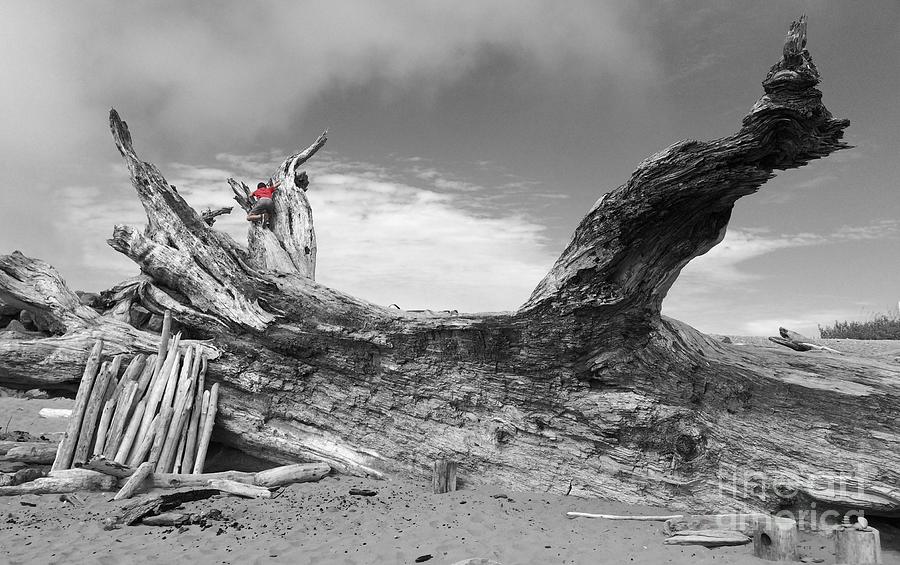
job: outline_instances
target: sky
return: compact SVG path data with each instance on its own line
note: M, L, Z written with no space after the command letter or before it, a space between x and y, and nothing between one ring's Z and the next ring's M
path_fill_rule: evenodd
M825 104L835 116L852 120L845 139L855 147L778 176L737 204L724 242L686 267L663 303L663 312L713 334L777 335L779 325L815 336L818 327L839 320L862 320L896 308L900 293L900 71L900 2L893 0L842 1L529 1L232 1L155 2L0 0L0 254L17 250L55 265L72 288L98 291L139 272L135 264L106 245L115 224L143 225L146 220L108 131L107 112L114 106L129 124L139 156L156 164L194 208L230 206L229 175L251 184L269 176L285 156L329 129L329 143L307 165L318 246L317 281L379 304L473 312L511 310L522 304L567 244L574 228L598 198L626 181L640 160L681 139L712 139L731 134L762 93L760 81L779 58L788 24L804 12L809 18L808 47L820 71ZM246 244L246 223L237 210L215 225Z

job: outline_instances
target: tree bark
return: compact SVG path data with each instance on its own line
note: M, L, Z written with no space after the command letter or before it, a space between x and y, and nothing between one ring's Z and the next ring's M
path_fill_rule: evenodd
M429 477L431 461L445 456L459 462L459 474L469 484L485 483L703 511L772 510L817 504L860 507L871 513L900 513L899 367L895 364L850 356L807 359L804 353L744 349L720 343L660 313L662 301L683 266L721 241L736 199L755 191L778 170L798 167L847 146L841 139L849 121L834 119L822 103L817 70L805 48L805 21L792 24L784 54L763 82L764 93L734 135L708 142L682 141L643 161L627 183L602 197L581 222L565 252L518 312L446 316L400 311L369 303L315 283L313 261L279 273L255 255L269 246L259 238L275 238L290 257L315 258L315 247L298 255L304 229L278 227L304 207L288 197L290 213L278 208L275 230L250 236L253 254L208 225L170 187L157 168L137 158L127 126L112 110L109 125L149 219L146 230L117 225L109 244L138 263L145 276L133 284L132 299L151 312L162 299L173 303L173 317L191 337L213 338L218 358L210 361L207 380L220 386L216 439L279 464L321 459L340 472L383 477L405 474ZM3 338L0 382L73 384L80 373L87 347L100 334L111 352L156 353L159 338L83 308L48 265L15 254L0 258L0 298L36 312L65 333L43 339ZM300 157L288 157L274 176L287 179L281 195L303 196L290 178ZM55 353L73 344L80 348L63 355Z

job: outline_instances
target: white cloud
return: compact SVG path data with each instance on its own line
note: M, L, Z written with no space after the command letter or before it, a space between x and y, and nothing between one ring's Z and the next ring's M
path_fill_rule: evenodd
M753 282L766 275L743 268L743 264L752 259L786 249L825 245L853 241L875 240L896 237L900 231L900 220L881 220L865 226L842 226L830 233L818 234L805 232L793 234L773 234L765 229L729 229L723 241L708 252L690 262L680 275L677 283L684 291L703 293L729 285L739 285Z
M545 226L513 210L484 203L503 194L504 188L480 187L468 180L450 176L437 169L419 184L403 181L417 175L402 160L394 169L365 163L344 163L322 154L309 164L311 184L307 194L312 204L318 244L317 281L380 304L396 303L405 308L456 309L460 311L512 310L520 306L556 258L544 238ZM67 187L59 193L65 204L60 226L85 226L81 262L102 267L120 279L134 274L135 267L103 244L115 223L145 224L145 218L135 198L125 204L105 198L101 190L83 187ZM194 166L178 162L163 167L163 172L185 200L197 210L234 205L225 179L230 176L252 183L274 169L271 158L263 155L239 156L222 154L217 166ZM237 206L232 214L218 217L215 227L246 245L247 226L242 210ZM467 186L462 192L439 190L455 187L453 180Z
M517 308L527 297L555 259L554 252L547 249L543 225L521 214L502 207L489 208L483 201L502 192L503 188L484 188L467 181L440 182L445 176L435 169L423 186L398 180L410 177L407 171L399 170L374 174L371 166L330 163L323 167L341 172L311 172L312 183L308 193L313 208L318 242L317 279L325 284L382 304L396 303L405 308L456 309L460 311L507 310ZM456 183L465 185L461 192Z
M664 314L689 322L700 330L734 334L773 335L781 325L812 336L818 335L817 327L839 320L858 318L862 313L846 309L823 308L815 305L833 297L816 295L816 284L810 283L805 287L792 287L786 292L778 291L776 275L748 265L750 261L785 250L812 247L822 247L854 242L896 238L900 232L900 220L881 220L862 226L841 226L829 233L774 234L767 229L730 229L720 244L706 254L695 259L684 269L664 302Z

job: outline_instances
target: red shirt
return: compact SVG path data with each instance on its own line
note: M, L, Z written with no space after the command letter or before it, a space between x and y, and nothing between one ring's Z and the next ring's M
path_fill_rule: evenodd
M273 193L277 190L276 187L268 186L262 188L258 188L250 195L260 198L272 198Z

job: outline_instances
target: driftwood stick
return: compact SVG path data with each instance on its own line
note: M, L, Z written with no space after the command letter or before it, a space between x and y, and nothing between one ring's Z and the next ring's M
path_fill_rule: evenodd
M171 489L191 487L207 487L210 480L224 480L269 488L295 483L317 481L329 473L330 467L324 463L301 463L274 468L256 473L237 471L227 471L212 473L191 474L187 473L158 473L152 472L141 481L148 488L156 488Z
M207 487L210 479L217 479L228 480L248 484L255 484L255 473L250 472L232 471L223 471L225 472L195 474L185 473L153 473L149 480L149 487L158 488Z
M187 438L187 427L188 423L187 421L183 423L183 433L180 434L180 439L175 453L175 457L171 472L176 473L180 473L183 461Z
M129 422L136 404L138 403L137 395L138 383L136 380L130 380L123 389L117 402L115 410L115 414L110 425L106 440L102 453L107 459L114 459L119 446L124 438L125 428Z
M208 481L209 487L234 495L247 498L271 498L271 493L268 488L224 479L212 479Z
M203 392L201 404L201 414L199 420L198 428L197 447L194 455L195 459L194 463L194 467L187 472L196 472L194 469L197 463L200 444L202 441L203 431L208 413L210 392L211 391L207 390Z
M613 520L653 521L663 521L683 518L685 515L621 515L595 514L580 512L567 512L566 515L571 518L580 517Z
M325 476L331 471L331 467L327 463L321 462L315 463L304 463L282 466L257 472L253 481L255 485L270 488L294 483L318 481Z
M51 471L51 476L36 479L30 482L19 485L0 487L0 496L15 496L27 494L46 494L67 493L79 491L98 491L113 490L118 482L115 477L82 469L67 469L63 470Z
M176 352L175 360L172 366L165 385L164 392L160 405L160 411L164 407L173 407L176 394L180 382L180 375L183 370L183 366L185 359L180 352ZM190 348L186 351L190 352Z
M84 462L89 458L97 423L106 393L108 384L114 373L113 369L117 369L121 360L121 356L116 356L111 363L103 363L93 388L85 410L77 445L72 459L73 463Z
M795 342L791 340L778 337L769 337L768 339L773 342L777 344L782 345L791 349L802 352L811 350L813 348L807 345Z
M154 353L147 358L144 369L138 381L137 391L136 395L138 399L143 399L154 375L157 356Z
M91 452L92 455L101 454L105 445L109 428L118 400L114 395L116 387L112 387L113 383L111 380L108 386L108 391L112 390L112 393L103 406L100 419L97 430L93 448Z
M121 380L114 414L109 426L107 437L102 452L108 459L114 458L129 418L135 406L140 399L137 393L140 379L147 368L146 355L138 354L132 361Z
M103 344L102 340L98 340L90 352L76 396L75 404L63 439L60 443L57 455L52 467L53 470L70 469L74 452L77 445L83 416L88 402L99 367Z
M26 441L22 442L10 440L0 440L0 455L6 455L11 449L23 447L31 448L30 447L42 448L49 446L54 450L58 450L59 442L39 441Z
M167 383L169 374L176 359L178 354L177 352L181 333L175 335L175 337L170 347L168 347L165 360L158 371L155 372L150 383L146 406L141 426L135 440L138 445L142 445L146 437L151 433L150 428L151 422L156 415ZM157 362L157 366L159 366L160 361L158 357Z
M130 498L141 486L153 472L154 466L153 462L149 461L140 464L131 475L114 497L114 500L120 500Z
M206 355L202 354L197 356L201 362L201 366L198 373L190 419L187 431L187 436L181 468L181 472L192 472L198 445L198 438L203 407L204 390L205 382L205 375L207 367Z
M125 376L121 379L116 378L117 372L112 372L107 385L106 393L104 397L100 418L97 428L93 448L90 452L91 455L102 453L106 440L107 435L118 400L118 396L123 388L119 385L125 381ZM121 356L116 357L121 359Z
M154 375L158 374L162 368L167 358L172 319L170 310L165 310L159 346L157 354L156 363L154 371Z
M153 441L155 437L161 415L157 414L151 422L149 433L145 435L139 444L132 450L127 462L128 465L133 467L138 465L146 459L149 452L152 447Z
M185 355L178 388L173 407L173 417L167 433L156 472L171 472L176 453L181 438L182 426L186 418L186 410L189 410L188 401L193 398L193 382L191 378L193 371L193 348L188 348Z
M751 538L738 531L720 530L685 530L677 532L674 536L668 538L663 542L667 545L700 545L706 547L715 547L745 545L751 543Z
M1 451L5 453L0 457L0 461L20 462L38 465L43 465L52 464L56 457L58 450L58 444L47 442L21 442L16 446Z
M213 429L217 408L219 384L215 383L210 390L208 407L200 438L197 456L195 461L193 473L202 473L209 444Z
M128 426L113 458L115 460L123 463L127 461L142 421L146 405L146 400L142 400L138 402L129 421Z
M164 406L160 414L160 418L158 422L151 449L147 460L154 462L156 470L160 469L159 458L163 448L174 410L172 406Z
M199 519L199 515L195 514L182 513L178 512L168 512L150 516L146 516L141 520L141 524L151 526L180 526L194 523Z
M136 381L140 376L143 370L146 359L145 354L138 354L133 357L122 376L117 385L116 396L120 395L125 386L130 382Z

